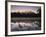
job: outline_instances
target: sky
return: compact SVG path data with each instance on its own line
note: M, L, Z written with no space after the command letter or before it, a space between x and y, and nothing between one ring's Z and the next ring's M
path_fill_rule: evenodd
M30 11L36 13L37 13L37 10L41 7L37 6L23 6L15 5L11 5L11 12L25 12L26 10L26 12Z

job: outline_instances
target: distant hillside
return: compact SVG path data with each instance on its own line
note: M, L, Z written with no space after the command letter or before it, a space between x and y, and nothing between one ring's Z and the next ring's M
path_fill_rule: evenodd
M34 12L28 13L19 13L13 12L12 14L11 12L11 17L41 17L41 12L37 14L33 13Z

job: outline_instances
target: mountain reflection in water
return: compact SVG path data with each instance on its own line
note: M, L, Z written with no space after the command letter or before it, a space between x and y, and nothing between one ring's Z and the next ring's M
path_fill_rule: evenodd
M40 30L41 29L41 25L39 21L35 21L31 22L17 22L13 23L12 21L11 26L11 31L24 31L35 30Z

